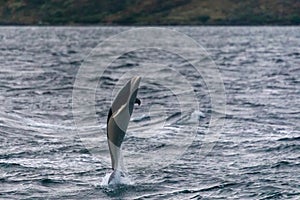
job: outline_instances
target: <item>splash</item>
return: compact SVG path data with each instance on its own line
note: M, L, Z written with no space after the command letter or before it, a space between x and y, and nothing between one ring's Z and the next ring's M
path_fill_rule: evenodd
M132 185L134 184L130 177L126 172L118 170L115 170L115 171L108 173L102 178L101 186L121 185Z

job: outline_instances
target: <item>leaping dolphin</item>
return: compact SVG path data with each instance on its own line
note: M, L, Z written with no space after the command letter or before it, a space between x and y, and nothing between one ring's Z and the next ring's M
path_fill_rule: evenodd
M121 147L129 122L133 109L135 102L139 105L141 104L141 101L136 97L138 92L139 82L140 84L141 77L134 77L125 84L125 85L119 92L113 102L109 111L107 121L107 137L110 154L111 158L113 173L110 175L108 183L109 183L113 180L115 176L118 176L122 175L123 167L121 152Z

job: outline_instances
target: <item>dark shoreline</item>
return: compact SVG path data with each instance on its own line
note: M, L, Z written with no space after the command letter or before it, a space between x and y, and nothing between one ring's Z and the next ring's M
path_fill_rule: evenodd
M300 25L300 2L296 0L251 1L238 1L234 0L218 1L211 1L205 0L201 1L187 0L172 0L167 1L149 0L140 1L134 0L112 0L108 1L90 0L70 0L66 1L60 0L51 1L43 0L34 0L30 1L22 0L8 0L0 3L0 26L293 26Z
M41 27L169 27L167 26L174 27L188 27L186 26L193 27L202 27L200 26L207 27L292 27L292 26L296 27L300 27L300 24L288 24L290 23L282 24L103 24L99 23L95 24L81 24L77 23L63 24L29 24L23 23L25 24L19 23L0 23L0 26L3 27L15 26L24 27L28 26Z

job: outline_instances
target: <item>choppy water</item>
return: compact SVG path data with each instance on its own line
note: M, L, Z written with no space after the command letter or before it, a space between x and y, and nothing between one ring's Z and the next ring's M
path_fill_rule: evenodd
M177 27L176 30L190 36L204 47L218 66L224 83L227 103L226 123L212 151L207 156L200 156L199 152L212 114L209 90L201 78L192 71L176 56L151 49L128 53L116 60L101 78L96 89L96 110L99 127L76 128L73 118L72 102L73 86L80 66L94 47L103 40L112 35L128 29L124 27L76 27L72 28L56 27L0 27L0 199L175 199L299 199L300 195L300 74L300 27ZM106 114L114 94L122 85L118 78L127 70L139 66L144 60L151 61L156 60L168 66L178 66L185 74L199 103L200 111L196 111L180 101L166 85L170 86L170 71L163 69L150 73L143 79L139 93L143 105L135 109L129 130L124 143L124 159L132 184L109 187L101 185L102 178L110 172L110 168L105 131ZM187 127L192 120L199 124L195 137L189 129L180 127ZM189 92L182 82L175 80L174 84L186 96ZM82 137L89 137L97 145L89 150ZM178 151L184 153L170 160L167 158ZM98 130L93 135L83 135L91 130ZM187 135L194 141L183 141ZM187 112L181 114L180 105Z

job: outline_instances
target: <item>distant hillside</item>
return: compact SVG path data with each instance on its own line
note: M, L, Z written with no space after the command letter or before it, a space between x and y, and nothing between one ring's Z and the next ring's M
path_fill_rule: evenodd
M300 24L300 0L197 0L0 0L0 24L43 25L71 25L80 24L133 25L230 25L283 25Z

